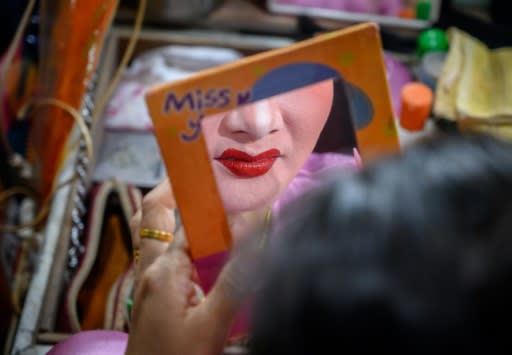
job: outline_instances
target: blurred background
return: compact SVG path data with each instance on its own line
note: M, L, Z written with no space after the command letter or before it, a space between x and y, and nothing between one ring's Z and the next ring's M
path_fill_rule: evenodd
M384 62L400 145L404 147L439 130L476 130L511 139L512 95L507 88L512 87L512 19L509 0L151 0L89 0L0 0L0 315L0 345L5 354L44 354L51 345L80 330L101 328L127 330L125 311L115 313L114 309L124 309L124 300L113 297L128 291L130 277L125 277L132 261L131 242L126 239L128 218L127 212L137 208L126 204L126 195L145 192L167 175L144 103L144 94L151 85L185 78L200 71L358 23L371 21L379 24ZM99 246L92 256L87 256L88 242L96 237ZM35 106L34 99L51 97L60 102L45 101L46 109ZM116 250L117 269L112 267L110 250ZM97 235L89 235L93 223L101 224ZM357 105L348 95L342 106ZM86 274L80 274L83 264L93 266ZM91 211L101 211L99 221L91 217ZM81 125L65 117L77 114ZM338 139L353 142L353 134ZM352 129L349 121L342 130ZM109 272L94 274L96 269Z

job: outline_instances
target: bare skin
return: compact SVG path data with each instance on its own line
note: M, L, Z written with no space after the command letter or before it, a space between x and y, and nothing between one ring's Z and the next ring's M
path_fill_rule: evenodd
M221 354L233 320L240 305L247 296L261 252L256 246L257 238L246 238L238 244L230 259L219 276L214 287L205 297L198 291L197 280L193 265L186 251L186 241L182 227L175 232L174 242L168 243L139 237L140 228L149 228L170 231L177 229L174 210L176 205L167 179L145 196L141 209L134 216L131 224L133 245L140 248L140 260L136 268L136 284L131 329L126 354L188 354L192 355ZM245 215L231 217L233 227L237 225L239 231L246 231L254 220Z

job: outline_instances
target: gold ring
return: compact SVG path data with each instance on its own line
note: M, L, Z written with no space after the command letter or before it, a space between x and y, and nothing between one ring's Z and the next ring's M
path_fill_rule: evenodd
M174 237L172 233L164 231L146 228L140 230L140 237L143 238L147 238L169 243L173 241Z
M140 249L138 247L134 247L133 249L133 253L134 263L137 264L138 264L140 257Z

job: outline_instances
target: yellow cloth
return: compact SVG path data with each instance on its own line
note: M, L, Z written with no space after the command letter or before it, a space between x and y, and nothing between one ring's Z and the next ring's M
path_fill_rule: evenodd
M455 28L451 28L447 31L450 44L450 49L436 88L434 111L436 115L456 121L467 120L465 126L478 124L493 127L512 124L512 48L505 48L493 50L489 50L482 42ZM508 131L507 136L512 135Z

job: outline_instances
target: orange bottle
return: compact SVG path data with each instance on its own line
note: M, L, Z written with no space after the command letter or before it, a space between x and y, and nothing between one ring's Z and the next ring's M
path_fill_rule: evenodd
M417 82L412 82L407 84L402 88L401 95L401 100L400 125L401 127L410 131L419 131L423 129L428 118L431 112L433 101L433 92L427 85Z

